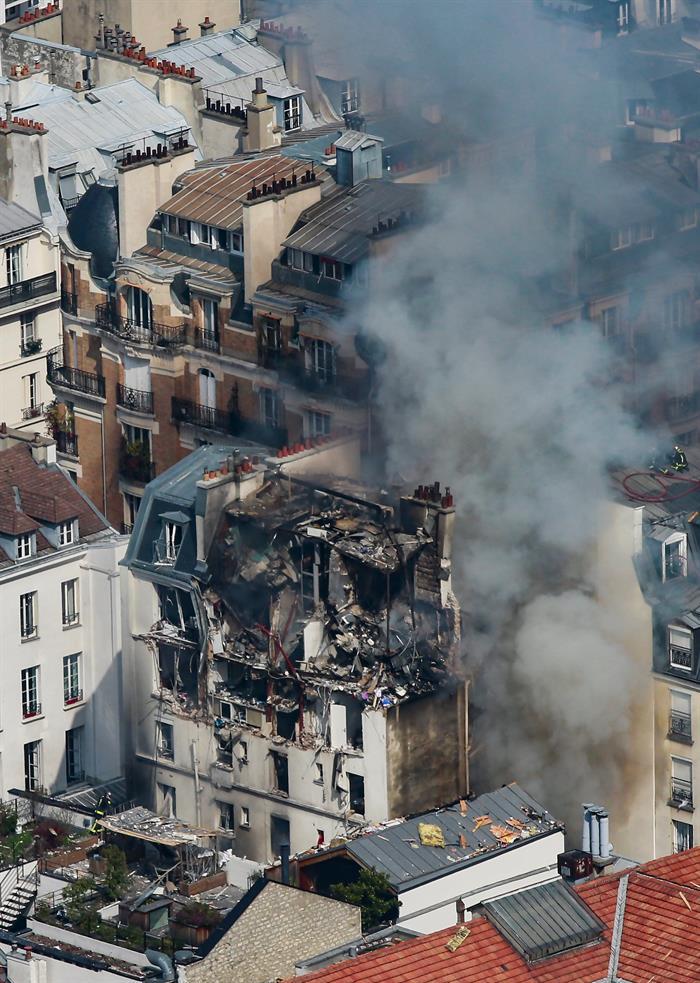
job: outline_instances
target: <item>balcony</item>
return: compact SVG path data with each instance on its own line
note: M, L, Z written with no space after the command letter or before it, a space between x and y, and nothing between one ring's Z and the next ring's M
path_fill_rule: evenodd
M267 425L263 423L243 419L237 411L224 411L173 396L171 414L173 422L177 424L183 423L239 437L271 447L278 448L287 443L287 432L286 428Z
M130 523L122 522L121 525L121 533L125 535L130 535L133 531L134 526Z
M194 343L196 348L216 353L220 353L220 341L218 335L205 331L198 330L195 334Z
M148 483L154 478L156 473L155 464L150 458L150 449L139 443L129 444L124 441L120 450L119 463L119 473L121 477L128 481L139 483Z
M300 388L308 392L332 398L340 398L357 401L367 398L369 390L369 379L367 375L352 376L339 374L335 372L318 372L303 366L290 368L290 376L293 382Z
M174 326L166 325L151 321L147 324L140 324L133 319L120 315L116 310L113 304L102 304L95 307L95 322L97 327L117 337L134 343L172 350L182 347L186 344L186 329L184 323Z
M57 288L57 279L56 272L50 273L18 282L0 289L0 308L8 307L27 302L56 292Z
M78 436L74 433L59 431L55 437L58 452L70 456L75 457L79 457L78 446Z
M44 415L44 404L40 403L32 406L26 407L22 409L22 420L26 421L39 418Z
M117 384L117 405L133 412L149 415L153 415L154 410L153 403L153 394L154 393L130 388L121 384Z
M692 782L673 777L671 780L671 792L669 804L678 808L692 811L693 807L693 795Z
M669 663L671 668L680 669L686 671L692 671L694 667L693 651L672 646L669 650Z
M74 316L78 314L78 303L77 294L73 292L62 290L61 295L60 305L63 312Z
M104 376L69 367L64 364L63 348L59 346L47 353L47 377L50 385L60 388L81 392L93 397L105 398L105 383Z
M669 722L668 738L683 743L692 744L692 731L691 716L683 712L671 710Z
M35 355L41 352L43 344L42 339L38 338L28 339L20 345L20 353L21 357L27 357Z
M287 359L280 347L270 346L258 346L258 353L259 363L262 367L273 370L280 369L285 363Z

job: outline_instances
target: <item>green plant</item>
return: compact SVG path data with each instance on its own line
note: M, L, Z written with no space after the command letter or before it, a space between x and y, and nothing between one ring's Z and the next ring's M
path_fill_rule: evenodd
M13 865L16 864L25 857L33 841L33 834L28 830L10 832L0 842L0 865L9 863Z
M114 845L109 845L103 849L101 856L105 863L104 884L108 897L112 901L122 897L128 885L128 871L126 857L123 851Z
M96 884L94 879L90 877L82 877L66 887L63 892L63 899L68 916L73 924L80 925L87 908L87 899L96 892Z
M220 912L213 908L205 904L198 902L191 902L180 907L173 916L173 920L179 924L185 925L196 928L201 927L212 928L219 924L222 917Z
M17 824L17 815L14 809L9 804L0 804L0 837L4 837L16 832Z
M366 932L398 917L398 903L387 876L371 868L361 870L356 880L352 883L331 885L329 891L331 897L360 907L362 916L362 931Z

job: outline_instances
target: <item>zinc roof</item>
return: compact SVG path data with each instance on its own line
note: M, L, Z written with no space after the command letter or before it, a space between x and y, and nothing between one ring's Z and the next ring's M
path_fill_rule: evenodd
M232 289L236 282L236 277L228 267L184 255L168 250L163 250L150 246L145 246L140 249L130 258L129 263L142 259L172 273L183 269L213 281L218 285Z
M41 219L15 203L0 199L0 239L22 232L33 230L41 225Z
M344 844L344 848L366 867L372 867L386 875L393 887L400 891L432 879L443 872L486 859L496 850L511 849L533 837L562 829L561 825L538 803L516 784L512 783L493 792L484 794L472 800L396 822L358 836ZM445 846L428 846L423 844L419 827L425 824L439 827L444 836ZM495 834L502 831L513 837L510 844Z
M419 186L398 184L371 179L352 188L340 188L319 203L309 208L302 216L303 226L295 232L285 241L283 245L351 264L364 256L368 250L367 239L379 222L399 217L403 213L412 213L423 200L423 193Z
M243 224L243 202L254 184L260 189L263 182L281 178L290 179L295 173L299 178L309 166L306 162L279 153L206 165L184 174L179 180L182 189L162 205L160 211L224 229L236 229ZM325 170L316 169L317 179L330 180Z

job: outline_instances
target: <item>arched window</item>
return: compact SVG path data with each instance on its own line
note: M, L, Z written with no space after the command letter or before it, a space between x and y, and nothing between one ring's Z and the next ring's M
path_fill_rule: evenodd
M152 320L152 306L150 296L144 291L137 287L129 286L126 291L128 311L128 317L136 326L147 330L151 330Z

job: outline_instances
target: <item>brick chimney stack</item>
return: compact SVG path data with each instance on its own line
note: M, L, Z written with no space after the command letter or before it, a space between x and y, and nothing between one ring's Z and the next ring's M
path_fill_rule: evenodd
M215 23L211 21L208 15L206 15L203 22L199 24L201 35L202 37L206 37L215 32Z
M173 35L173 44L175 45L179 44L183 41L188 39L187 37L189 28L183 25L181 20L179 17L177 23L172 29Z

